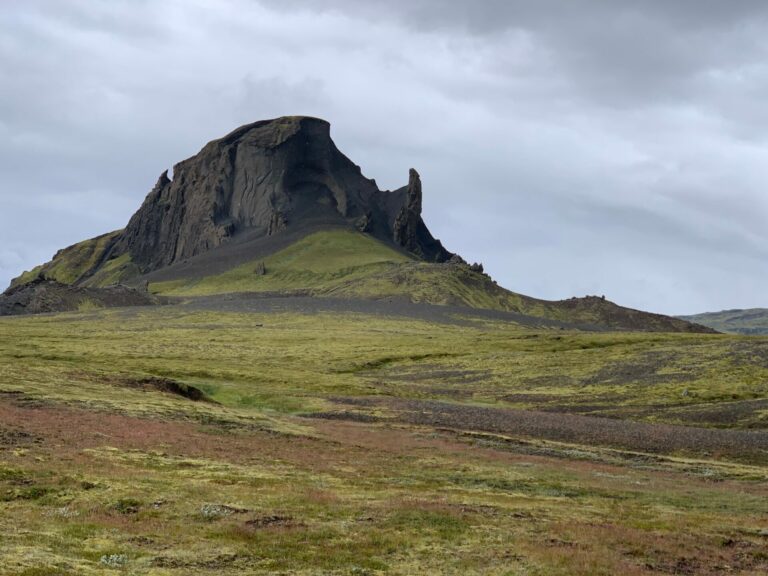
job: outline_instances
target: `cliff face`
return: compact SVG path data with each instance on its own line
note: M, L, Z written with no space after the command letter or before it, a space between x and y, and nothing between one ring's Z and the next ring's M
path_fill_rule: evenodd
M245 234L254 237L273 235L318 221L345 222L379 238L396 244L428 261L443 262L452 256L429 232L421 217L421 184L416 170L411 170L409 185L393 192L379 190L374 181L364 177L359 168L338 150L330 137L330 125L323 120L307 117L284 117L243 126L221 139L209 143L196 156L175 165L173 181L164 173L110 250L109 259L127 252L142 272L149 272L208 251Z

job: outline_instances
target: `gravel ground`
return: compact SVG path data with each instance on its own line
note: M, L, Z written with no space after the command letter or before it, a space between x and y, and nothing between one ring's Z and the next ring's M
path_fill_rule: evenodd
M519 436L586 445L601 445L645 452L666 454L681 453L716 456L736 457L753 461L768 461L768 431L723 430L630 421L570 414L483 407L430 401L391 399L372 399L365 401L358 399L336 399L340 403L355 405L367 404L372 407L386 407L394 412L398 421L433 427Z
M292 312L308 314L318 313L339 312L367 314L394 317L403 317L439 323L466 324L485 320L506 321L530 327L573 329L597 331L607 329L603 327L578 325L524 315L512 312L477 309L467 307L435 305L423 303L414 303L403 297L395 297L375 300L361 299L318 298L302 294L290 295L270 293L237 293L231 294L186 298L177 300L184 306L194 310L208 310L228 312L251 313Z

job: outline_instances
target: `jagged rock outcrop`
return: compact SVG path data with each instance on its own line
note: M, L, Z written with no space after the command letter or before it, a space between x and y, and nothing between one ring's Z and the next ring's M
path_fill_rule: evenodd
M422 198L422 188L419 174L415 169L411 168L409 172L409 182L406 191L406 198L405 203L398 214L393 227L394 239L400 245L414 252L419 249L418 234L419 223L421 222Z
M405 190L405 199L399 211L393 224L393 237L395 242L402 247L426 260L431 261L443 262L449 260L453 255L447 252L438 241L433 238L423 221L421 216L422 208L422 186L419 174L415 169L411 168L409 172L409 183Z
M221 139L209 143L195 156L176 165L171 179L164 173L110 250L110 259L126 252L142 272L146 273L198 255L246 234L253 237L273 235L317 221L345 222L379 238L396 244L428 261L444 261L452 256L429 232L421 217L422 198L421 183L417 172L412 169L408 186L392 192L379 190L374 181L364 177L359 168L338 150L330 137L330 126L326 121L308 117L284 117L243 126Z

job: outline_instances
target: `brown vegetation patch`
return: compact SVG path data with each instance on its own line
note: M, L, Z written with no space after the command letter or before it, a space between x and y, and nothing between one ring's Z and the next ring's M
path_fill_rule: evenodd
M85 449L107 446L130 450L148 450L160 448L172 455L191 457L216 457L236 461L244 461L257 456L265 448L262 444L274 441L269 434L233 434L225 436L208 433L207 429L189 421L158 420L113 413L95 412L64 406L50 406L34 407L20 406L13 402L3 401L0 397L0 421L24 433L40 438L40 449L55 450L59 457L68 458Z
M764 574L768 566L768 548L749 541L729 539L721 540L715 535L703 537L685 533L651 532L614 523L588 524L576 523L555 525L554 529L565 540L574 542L594 555L597 547L605 548L605 554L620 554L619 564L625 564L628 560L633 566L629 570L638 569L644 573L713 576L727 574Z
M152 451L159 450L170 456L193 458L207 458L237 463L274 462L278 460L318 472L337 470L339 466L364 466L379 456L357 445L354 440L341 437L328 440L303 436L276 434L267 430L252 429L229 432L213 425L202 426L198 423L182 420L162 420L105 412L93 412L79 408L57 405L37 407L24 407L0 397L0 421L6 427L41 440L31 446L46 455L55 454L59 461L81 461L82 466L88 466L89 458L82 450L108 446L126 450ZM373 443L382 445L385 451L389 449L402 451L399 438L391 442L385 441ZM319 424L324 420L311 420Z
M635 415L643 409L632 406L623 405L624 397L618 394L607 393L603 394L594 394L587 397L579 397L571 399L569 404L567 398L561 398L563 403L539 406L537 409L544 412L567 413L600 417L614 419L619 418L627 420L640 419ZM655 414L651 413L646 415L652 416Z

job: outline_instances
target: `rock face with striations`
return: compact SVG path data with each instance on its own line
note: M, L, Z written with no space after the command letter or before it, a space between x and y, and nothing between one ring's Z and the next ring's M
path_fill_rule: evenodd
M408 186L391 192L379 190L374 181L364 177L359 168L338 150L330 137L330 126L326 121L309 117L284 117L243 126L221 139L209 143L195 156L174 166L173 181L164 173L120 236L116 238L106 257L112 258L127 253L142 272L146 273L198 255L246 234L253 237L273 235L312 223L345 223L405 249L428 261L443 262L452 256L429 232L421 217L421 184L417 171L411 170Z

